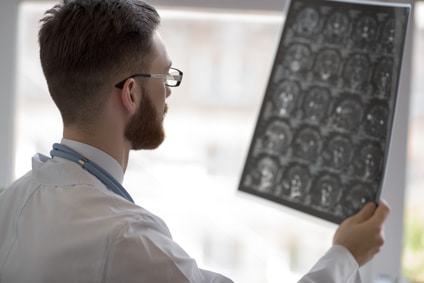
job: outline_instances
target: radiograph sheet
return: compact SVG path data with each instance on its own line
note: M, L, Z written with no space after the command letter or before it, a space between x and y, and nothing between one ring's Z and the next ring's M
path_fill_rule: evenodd
M293 0L290 4L270 77L238 189L338 224L347 217L355 213L368 201L378 202L381 190L395 108L405 37L410 9L409 5L388 3L361 3L315 0Z

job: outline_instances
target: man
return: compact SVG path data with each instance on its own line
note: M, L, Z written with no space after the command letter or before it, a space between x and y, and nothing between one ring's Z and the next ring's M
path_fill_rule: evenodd
M14 183L0 195L0 283L17 282L155 282L233 282L223 275L200 269L195 262L171 237L167 227L161 219L135 204L121 184L131 149L153 149L160 145L164 138L163 121L167 108L165 101L171 93L170 87L179 85L183 73L173 67L157 28L161 19L154 8L139 0L66 0L45 13L39 34L40 58L51 96L60 111L64 125L62 142L54 145L51 158L38 154L32 159L33 169ZM342 223L334 237L334 245L300 282L360 282L357 268L370 260L383 244L382 227L388 212L388 206L383 202L378 206L369 203L358 214Z

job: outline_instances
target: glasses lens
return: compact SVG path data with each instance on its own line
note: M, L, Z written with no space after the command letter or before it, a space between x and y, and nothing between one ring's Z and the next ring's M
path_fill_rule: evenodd
M176 86L178 83L178 81L173 78L175 77L171 76L168 76L170 77L167 77L166 81L166 85L171 86Z
M175 69L170 69L169 74L166 79L166 85L169 86L173 87L174 86L178 86L180 83L182 78L181 76L181 72Z

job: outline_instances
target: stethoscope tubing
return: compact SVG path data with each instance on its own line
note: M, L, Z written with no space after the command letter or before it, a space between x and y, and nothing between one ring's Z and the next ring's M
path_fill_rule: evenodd
M99 165L83 156L77 152L66 146L62 144L55 143L50 153L52 157L56 156L76 163L100 180L102 183L112 191L117 194L131 202L135 203L134 202L131 196L119 182Z

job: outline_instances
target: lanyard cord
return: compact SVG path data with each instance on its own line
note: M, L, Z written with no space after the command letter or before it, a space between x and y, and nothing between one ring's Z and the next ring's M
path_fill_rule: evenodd
M112 191L117 194L121 196L129 201L134 203L134 202L129 193L125 189L117 180L101 167L92 161L86 158L77 152L62 144L55 143L50 153L52 157L56 156L62 158L72 161L80 165L84 169L96 177Z

